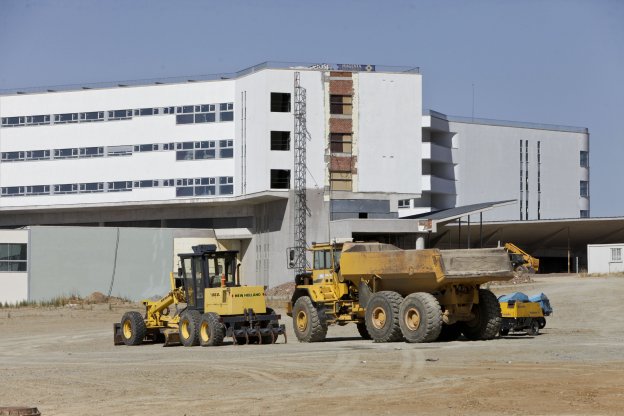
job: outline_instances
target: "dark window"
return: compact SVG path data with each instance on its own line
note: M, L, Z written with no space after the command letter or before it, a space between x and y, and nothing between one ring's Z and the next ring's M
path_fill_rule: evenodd
M117 181L115 182L108 182L108 192L130 191L132 190L132 182L128 181Z
M34 116L30 116L26 117L26 124L29 125L37 125L50 124L50 116L48 115L36 115Z
M176 118L176 123L179 124L193 124L194 122L194 115L192 114L183 114L181 115L177 115Z
M234 112L233 111L233 103L221 103L220 106L220 121L233 121Z
M352 115L352 97L343 95L330 95L330 114L337 114Z
M398 200L398 208L409 208L410 206L410 200L408 199Z
M0 244L0 272L23 272L27 271L27 244L12 244Z
M80 148L80 156L83 157L100 157L104 155L104 152L102 147L90 147L86 148Z
M84 122L103 121L104 119L104 112L83 112L85 113L80 113L80 121Z
M80 151L76 148L68 148L66 149L55 149L54 152L54 157L55 159L66 158L73 158L78 157Z
M2 155L2 161L15 161L24 160L25 156L25 152L16 151L14 152L3 152Z
M77 193L78 191L78 185L76 184L56 184L58 185L54 185L53 190L54 188L54 194L64 194Z
M198 196L206 196L215 195L216 193L216 188L213 184L212 186L206 185L201 185L199 186L195 186L195 195Z
M589 210L580 210L580 218L588 218L590 217L589 212Z
M120 120L131 119L132 117L132 110L127 109L125 110L117 110L109 111L108 114L108 120Z
M5 127L13 127L17 126L24 125L25 121L25 117L21 117L17 116L19 117L8 117L2 118L2 126Z
M330 133L330 145L331 153L352 153L352 134L334 133Z
M589 153L586 151L580 151L580 167L588 168L589 166Z
M142 108L144 109L137 110L140 116L147 116L157 114L157 109L151 108Z
M158 145L156 144L145 144L141 145L135 145L134 147L134 151L141 152L147 152L154 151L158 150Z
M48 150L38 150L36 151L30 151L26 152L26 159L29 160L43 160L50 159L50 151Z
M14 186L10 187L3 187L1 191L2 196L6 197L7 196L20 196L24 195L25 189L23 186Z
M360 219L364 219L368 218L368 213L362 213L361 211L358 215L359 220Z
M589 182L587 181L580 181L580 196L583 197L589 197Z
M290 170L270 170L270 188L275 189L289 189L290 185Z
M270 112L291 112L291 102L290 104L291 94L289 93L278 93L272 92L271 95Z
M194 188L192 187L177 187L176 190L176 197L193 196L194 194Z
M27 186L26 189L26 195L46 195L50 193L50 186L48 185L37 185L33 186Z
M196 160L209 159L214 159L215 157L215 151L214 149L210 149L208 150L195 150L195 158Z
M176 160L180 161L183 160L193 160L194 158L194 151L190 150L192 151L177 151L176 154Z
M69 123L73 123L78 122L78 113L66 113L62 114L55 114L54 117L55 117L54 122L58 124Z
M290 150L290 131L271 131L270 136L271 141L271 145L270 149L274 151L286 151Z
M195 123L202 123L215 122L216 118L215 117L215 113L198 113L200 114L195 114Z
M98 182L94 183L83 183L79 184L79 189L81 193L103 192L104 184L101 182Z

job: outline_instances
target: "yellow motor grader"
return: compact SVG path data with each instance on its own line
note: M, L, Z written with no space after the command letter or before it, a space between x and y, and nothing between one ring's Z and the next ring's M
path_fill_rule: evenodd
M379 342L405 341L416 342L447 341L457 339L462 333L467 339L480 340L491 339L498 335L502 322L500 305L494 294L480 285L490 281L505 281L513 278L512 266L507 253L502 249L441 250L435 249L403 250L389 244L344 242L313 244L313 268L296 277L296 287L287 312L292 317L295 335L302 342L316 342L324 340L330 324L356 323L361 337Z
M180 265L177 276L170 274L171 291L158 301L144 300L145 314L134 311L126 312L119 323L114 323L114 345L138 345L146 341L156 342L163 341L165 346L181 343L185 346L214 346L221 345L225 337L231 337L234 344L260 343L258 344L275 343L279 335L283 335L286 343L285 325L279 323L280 316L266 306L264 286L244 286L240 285L237 251L217 251L216 245L205 245L193 246L193 253L179 255Z

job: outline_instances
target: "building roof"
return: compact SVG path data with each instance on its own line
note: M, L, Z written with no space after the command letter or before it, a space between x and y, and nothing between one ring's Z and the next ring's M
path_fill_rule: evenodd
M588 128L584 127L550 124L538 123L515 121L490 119L448 115L432 110L425 110L423 114L425 116L430 116L444 121L460 123L485 125L505 127L509 127L533 129L544 130L559 131L589 134Z
M104 82L47 86L31 87L0 90L0 95L18 95L38 93L46 93L113 88L120 88L134 86L143 86L188 83L206 81L217 81L240 78L262 70L271 69L303 70L314 71L338 71L361 72L408 73L420 74L420 68L411 66L391 66L367 64L308 63L298 62L283 62L267 61L236 72L211 74L187 76Z

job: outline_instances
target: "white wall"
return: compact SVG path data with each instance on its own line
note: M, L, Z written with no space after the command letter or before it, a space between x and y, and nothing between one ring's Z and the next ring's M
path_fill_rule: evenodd
M540 199L541 206L540 219L580 218L580 210L589 208L589 199L580 197L580 180L588 177L588 169L580 167L580 150L587 150L588 134L582 133L455 122L449 122L450 131L456 132L458 162L457 169L457 206L510 199L520 200L520 140L523 140L523 159L525 155L525 140L528 140L529 150L529 220L537 219L538 184L537 171L537 142L540 141L541 164L540 169L541 192ZM484 213L484 220L520 220L520 208L519 203ZM522 173L524 198L526 198L525 181L525 172ZM523 218L526 220L525 209L523 204Z
M234 139L235 122L223 122L177 125L175 115L153 115L123 120L6 128L0 128L0 152L61 149L62 148L92 147L209 140ZM176 151L169 151L135 153L131 156L11 162L0 164L0 186L50 185L68 183L101 182L131 180L234 176L234 159L176 161ZM234 80L193 83L51 93L0 97L1 117L98 111L205 104L216 104L234 101ZM9 207L101 203L176 199L174 186L169 188L136 189L130 192L10 197L0 199L0 206Z
M389 192L419 194L421 190L421 171L422 101L421 74L358 73L359 132L358 143L358 192Z
M0 303L6 303L14 304L28 299L28 272L0 272ZM29 244L29 230L0 230L0 243L4 243ZM30 265L30 259L28 259L28 265Z
M624 272L624 243L618 244L603 244L587 245L588 265L588 273L609 273ZM622 256L619 261L615 261L612 257L612 248L620 248Z
M245 110L247 127L243 130L238 124L236 131L237 156L235 161L237 174L236 187L237 193L246 184L246 194L263 191L270 189L270 169L291 170L291 189L293 175L294 157L293 153L294 147L294 70L265 70L241 78L236 81L236 106L240 111L235 114L236 122L240 124L241 111ZM321 71L300 70L300 81L302 87L306 89L307 99L307 126L311 139L307 143L308 185L313 187L315 178L321 188L324 175L324 163L323 159L325 142L324 109L324 95ZM291 111L287 113L270 112L270 92L291 93ZM270 151L270 132L272 131L291 131L291 145L289 151ZM239 147L246 143L246 157L244 162L240 157L242 149ZM243 94L246 98L246 107L241 103ZM245 163L247 173L243 176L243 163Z

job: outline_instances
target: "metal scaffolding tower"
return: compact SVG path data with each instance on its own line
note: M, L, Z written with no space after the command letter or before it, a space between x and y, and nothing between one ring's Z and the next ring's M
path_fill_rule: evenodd
M294 75L294 246L295 254L293 263L293 267L296 275L304 273L307 265L306 256L306 218L308 211L306 200L306 174L307 170L306 161L306 142L309 138L309 133L306 124L306 89L300 86L300 72L295 72Z

